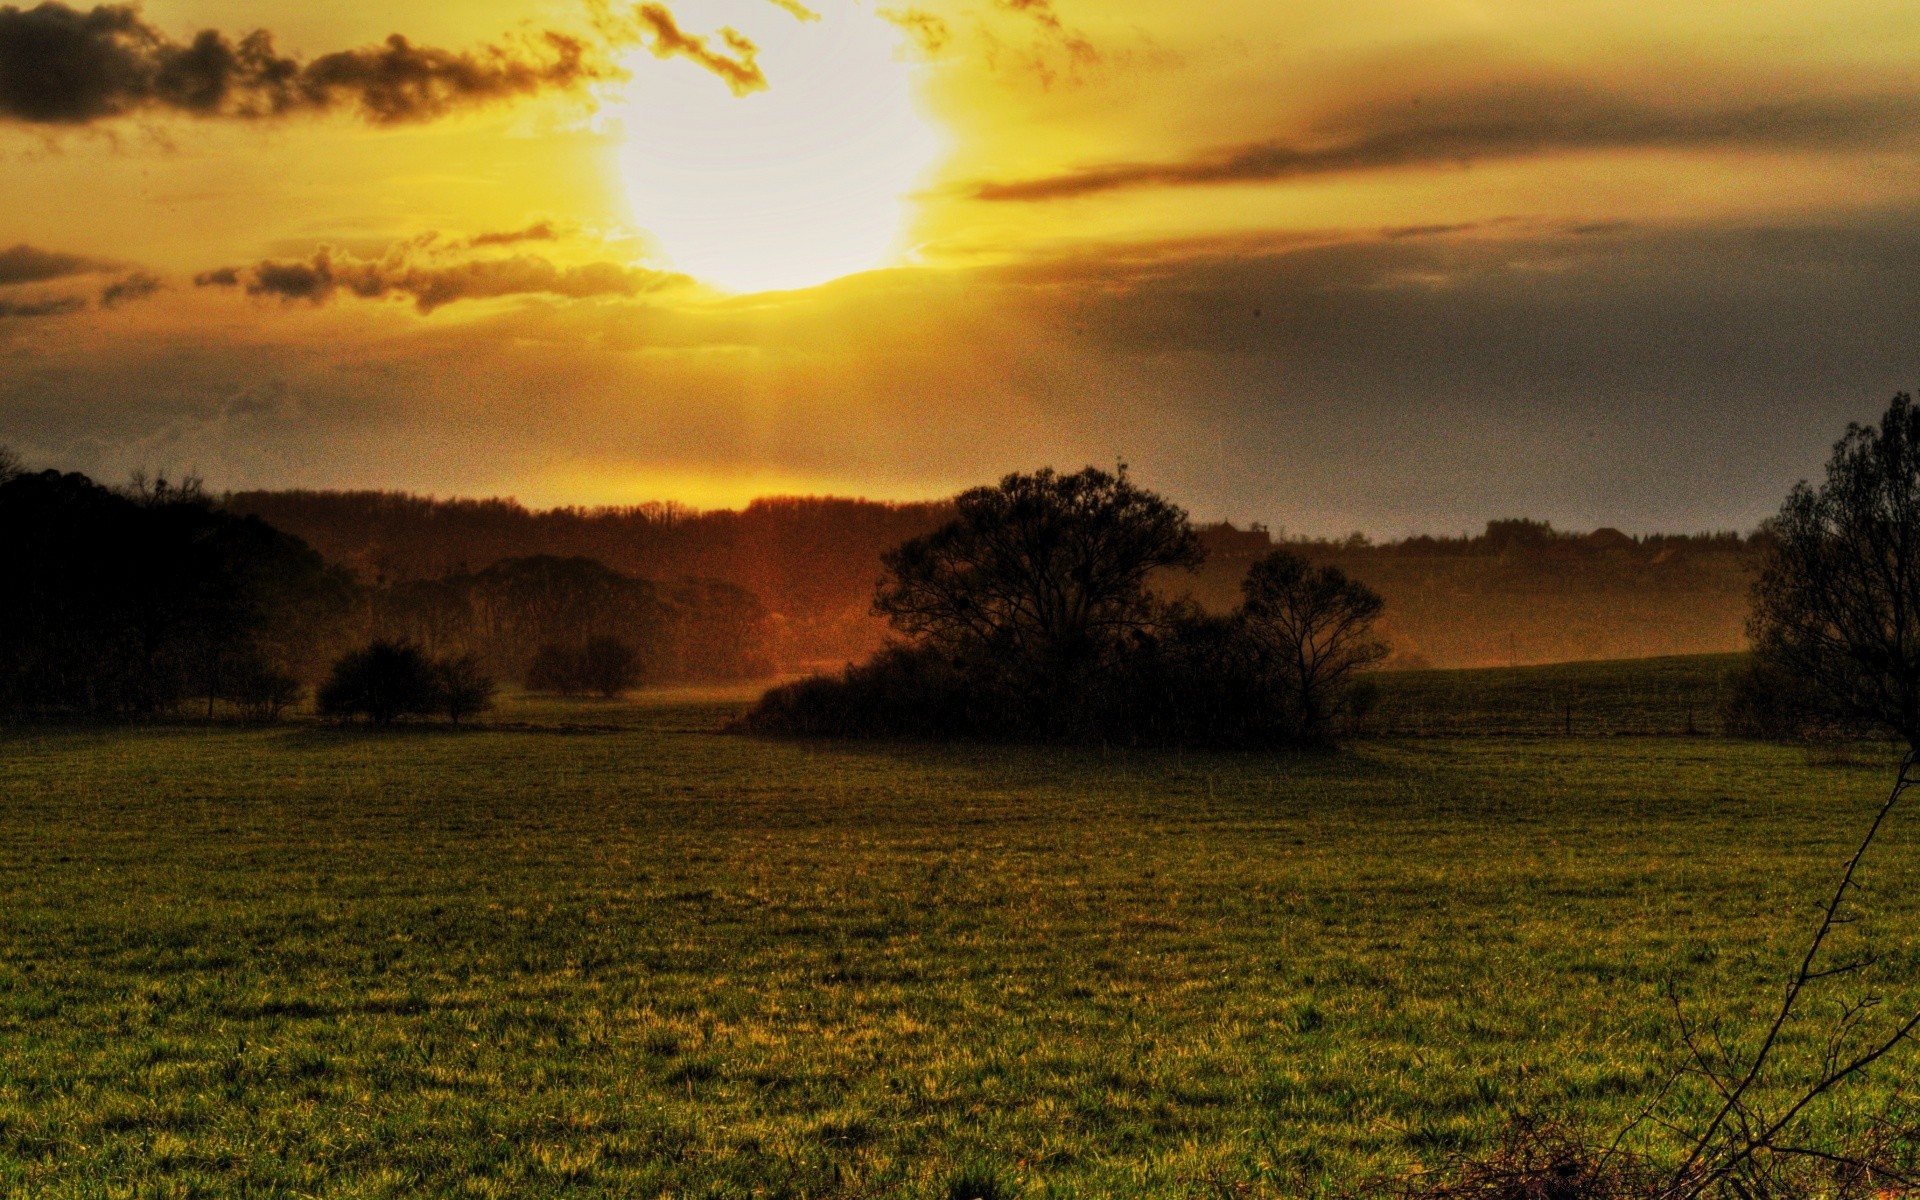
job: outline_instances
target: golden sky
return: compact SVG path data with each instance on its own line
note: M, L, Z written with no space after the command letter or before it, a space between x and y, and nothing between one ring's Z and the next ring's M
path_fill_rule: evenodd
M158 0L140 8L0 7L0 434L31 460L115 477L133 468L199 471L214 487L347 486L516 495L532 503L733 502L774 491L933 496L1015 469L1125 461L1202 516L1265 520L1305 532L1457 530L1503 514L1639 529L1750 525L1819 460L1840 426L1914 384L1920 226L1920 7L1878 0L1578 3L1555 0L674 0L662 3Z

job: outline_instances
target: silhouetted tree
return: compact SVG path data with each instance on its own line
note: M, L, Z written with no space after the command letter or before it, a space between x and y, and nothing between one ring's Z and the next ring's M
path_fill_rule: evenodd
M1145 585L1155 570L1199 567L1205 553L1183 510L1130 481L1124 467L1112 474L1091 467L1065 476L1050 470L1005 476L997 486L971 489L955 499L956 518L929 535L909 541L882 557L887 576L878 589L874 608L901 632L941 653L999 667L1026 685L1039 685L1057 695L1127 636L1153 626L1161 609Z
M476 656L467 654L437 662L435 666L435 681L439 706L456 726L465 717L491 710L497 689L494 679L485 672Z
M641 661L638 652L631 646L616 637L598 637L590 640L581 648L579 661L581 681L585 688L610 699L639 685L641 675Z
M299 680L290 674L271 665L261 658L254 656L232 666L226 674L219 696L232 704L244 720L257 723L269 723L278 720L286 709L299 702L304 690Z
M1296 555L1280 549L1253 564L1242 586L1244 601L1239 613L1246 630L1264 658L1263 668L1290 703L1297 734L1304 741L1324 741L1334 720L1350 710L1356 698L1352 676L1386 657L1389 647L1374 636L1373 625L1385 607L1380 595L1331 566L1313 567Z
M1896 395L1877 427L1852 424L1835 447L1822 485L1797 484L1768 528L1773 537L1755 590L1750 632L1755 650L1754 671L1760 676L1795 680L1790 698L1805 719L1891 733L1920 749L1920 412L1907 394Z
M565 696L576 696L587 690L578 649L551 642L539 646L523 680L529 691L556 693Z
M440 688L434 664L418 648L410 644L378 641L361 650L350 652L336 662L331 675L318 693L318 707L324 715L345 717L363 715L375 726L386 725L401 715L420 715L435 711L440 705Z
M191 487L143 482L115 492L77 474L13 472L0 481L0 561L7 564L6 586L0 588L0 710L141 716L174 710L192 694L212 700L227 695L233 672L258 663L283 673L306 658L312 631L344 595L344 581L305 546L260 521L214 509Z

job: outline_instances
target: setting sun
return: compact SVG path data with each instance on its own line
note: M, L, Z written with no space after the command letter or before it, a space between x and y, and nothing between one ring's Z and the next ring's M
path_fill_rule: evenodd
M671 267L728 291L752 292L805 287L893 263L900 254L909 194L940 154L940 137L915 105L911 65L900 55L901 32L868 10L842 1L825 5L816 19L797 19L763 0L714 0L684 12L688 27L737 29L755 44L769 87L740 97L712 73L688 61L637 73L625 112L628 131L623 163L636 224L657 240Z

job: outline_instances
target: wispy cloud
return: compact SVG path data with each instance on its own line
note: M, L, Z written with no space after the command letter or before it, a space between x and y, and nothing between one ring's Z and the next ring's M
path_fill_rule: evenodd
M612 262L563 265L537 255L517 254L508 257L470 258L461 253L465 248L551 238L539 236L541 225L515 235L481 235L462 243L439 244L434 234L396 244L378 258L365 258L325 245L304 259L264 260L247 267L227 267L200 273L194 281L200 287L242 287L251 295L323 304L343 293L363 299L407 298L424 314L459 301L525 295L543 295L566 298L635 297L686 283L684 276Z
M972 194L988 201L1050 201L1132 189L1196 187L1254 183L1377 169L1455 165L1568 152L1643 149L1679 150L1728 148L1787 149L1843 148L1883 144L1920 133L1920 97L1905 95L1819 96L1717 106L1659 106L1587 88L1532 85L1464 92L1424 103L1370 106L1323 121L1311 137L1246 142L1183 159L1097 165L1044 177L979 184Z
M718 36L732 55L715 49L707 37L686 32L665 5L647 1L624 11L599 1L594 4L595 22L604 37L616 45L644 44L657 58L686 58L716 75L738 96L766 89L769 82L757 62L757 46L731 27L721 28Z

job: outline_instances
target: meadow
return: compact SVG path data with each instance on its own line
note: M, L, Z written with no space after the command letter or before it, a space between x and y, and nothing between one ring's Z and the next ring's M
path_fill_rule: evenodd
M1612 1128L1645 1101L1675 1058L1671 987L1697 1017L1744 1022L1776 993L1834 870L1891 776L1885 746L1839 756L1677 733L1669 704L1727 665L1718 659L1641 666L1390 676L1381 732L1334 755L1269 756L766 742L716 732L743 697L687 692L612 704L508 700L483 728L370 731L317 725L0 730L0 1194L29 1196L949 1196L956 1178L1005 1196L1327 1195L1487 1145L1517 1112ZM1920 991L1920 839L1910 818L1893 826L1872 864L1865 935L1879 945L1898 999ZM1583 687L1592 725L1536 720L1543 698ZM1897 1070L1848 1095L1841 1109L1875 1103ZM1467 729L1471 712L1492 737L1406 736Z

